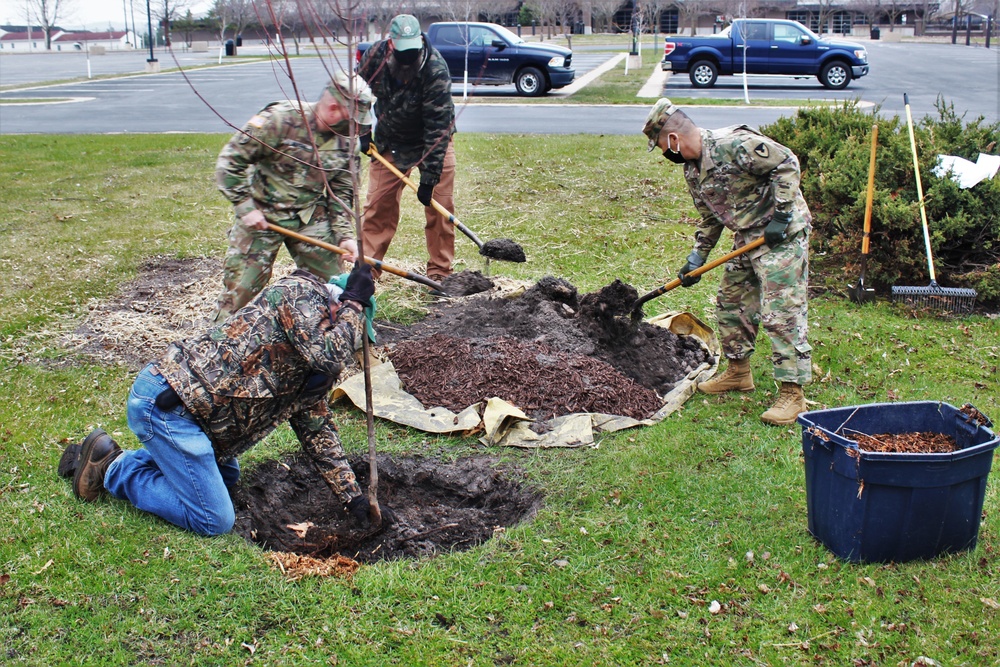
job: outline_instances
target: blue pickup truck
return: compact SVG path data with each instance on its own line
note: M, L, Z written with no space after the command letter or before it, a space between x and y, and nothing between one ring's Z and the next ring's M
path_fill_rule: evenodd
M823 39L798 22L778 19L739 19L717 34L691 37L672 35L665 38L663 69L672 72L688 72L692 85L698 89L714 86L719 75L741 74L744 70L749 74L766 74L800 76L815 75L823 86L832 89L843 89L854 79L867 75L869 71L867 51L863 45L837 39Z
M430 25L425 34L428 41L442 54L448 65L453 82L463 83L468 72L468 83L475 85L515 85L518 93L524 96L541 96L553 89L561 88L571 84L576 74L572 66L572 50L556 45L528 43L511 31L497 24L474 22L438 22ZM357 60L372 44L362 43L357 46Z

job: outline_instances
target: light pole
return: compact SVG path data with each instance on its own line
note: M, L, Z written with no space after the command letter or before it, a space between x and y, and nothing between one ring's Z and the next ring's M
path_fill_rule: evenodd
M122 0L123 4L123 10L124 18L126 46L130 44L130 40L128 30L128 15L125 0Z
M149 48L150 56L146 63L156 63L158 62L154 56L153 51L153 38L151 18L150 0L146 0L147 10L147 18L149 41Z

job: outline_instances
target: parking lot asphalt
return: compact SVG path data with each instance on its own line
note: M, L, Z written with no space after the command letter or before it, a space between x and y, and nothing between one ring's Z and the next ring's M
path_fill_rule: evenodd
M53 98L63 103L5 104L0 107L0 133L228 132L269 101L295 96L280 63L244 56L265 54L264 48L242 48L234 59L211 52L156 53L161 69L182 67L187 71L144 74L148 52L115 52L87 58L85 53L0 54L0 86L17 88L0 92L0 98ZM796 106L753 106L756 100L856 100L874 107L883 115L903 114L903 94L908 93L915 118L934 114L939 97L969 121L981 116L988 122L1000 121L1000 49L943 44L868 42L872 73L840 91L825 90L814 78L748 77L750 105L700 106L690 112L699 124L710 127L741 123L758 126L795 112ZM634 134L642 123L651 100L637 97L636 105L523 104L511 87L471 87L470 101L491 100L491 104L462 104L462 85L454 85L459 110L458 129L464 132L570 133ZM744 99L743 80L739 77L722 77L713 89L694 89L684 74L668 76L661 94L706 99ZM329 64L313 56L291 59L302 96L309 98L323 85ZM578 79L622 54L581 49L573 54ZM44 83L68 78L74 81L55 85ZM659 56L653 48L643 58ZM117 78L95 78L115 74Z

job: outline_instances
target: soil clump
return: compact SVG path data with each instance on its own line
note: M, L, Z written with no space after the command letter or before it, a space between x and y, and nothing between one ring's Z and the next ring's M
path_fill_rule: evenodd
M520 482L521 472L515 468L501 469L491 457L471 457L448 463L428 458L395 458L384 455L378 456L379 502L393 511L397 521L381 530L359 530L304 453L295 453L279 461L264 462L245 475L232 491L236 515L234 532L266 549L323 558L339 554L361 562L427 557L451 550L465 550L487 541L498 531L533 517L542 503L540 494ZM369 460L359 457L350 461L363 490L369 485Z

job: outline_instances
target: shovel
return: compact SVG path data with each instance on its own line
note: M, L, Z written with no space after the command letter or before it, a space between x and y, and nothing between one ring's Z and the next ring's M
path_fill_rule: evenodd
M384 264L380 260L364 257L364 261L379 270L388 272L432 288L442 294L446 293L442 285L430 279L425 276ZM299 241L316 246L341 255L347 254L346 250L337 246L306 236L271 223L267 223L269 230Z
M851 301L861 305L874 299L874 290L865 286L866 265L870 247L870 239L871 219L873 204L873 197L878 126L873 124L872 131L871 148L864 220L864 226L862 246L862 253L859 280L853 285L848 285L849 290L848 294Z
M697 277L753 249L764 245L766 239L762 236L758 239L726 254L704 265L685 274L688 277ZM632 321L639 321L642 317L642 305L681 285L681 278L675 279L637 299L632 305L631 310Z
M440 214L446 216L460 231L471 239L479 249L480 255L492 259L516 262L526 262L526 257L522 247L510 239L495 240L484 243L479 239L477 235L460 222L455 216L436 200L432 199L431 204ZM418 192L418 186L377 151L374 145L370 145L369 153L413 190Z

